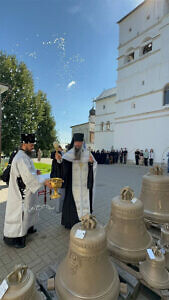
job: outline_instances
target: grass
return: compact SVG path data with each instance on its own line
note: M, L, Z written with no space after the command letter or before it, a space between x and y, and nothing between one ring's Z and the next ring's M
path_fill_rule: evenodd
M2 176L3 170L4 168L0 166L0 176Z
M34 164L35 168L41 171L41 175L42 174L50 173L51 171L51 165L49 164L42 163L38 163L34 162Z

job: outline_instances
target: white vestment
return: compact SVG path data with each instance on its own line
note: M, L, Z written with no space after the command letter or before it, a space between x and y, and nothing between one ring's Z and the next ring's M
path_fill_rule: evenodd
M36 170L34 166L31 158L23 151L19 150L12 162L11 168L9 185L7 202L6 207L5 221L4 228L4 236L9 238L20 237L25 236L29 228L34 225L37 217L37 212L36 207L38 198L38 194L37 192L39 188L43 186L42 178L36 175ZM21 192L18 185L17 178L21 177L23 182L26 187L24 191L24 197L22 197Z
M75 160L74 149L75 148L73 148L63 155L63 159L67 160L71 162L72 162L72 191L74 199L76 206L77 212L79 219L83 216L90 213L90 212L89 189L87 187L88 169L88 165L90 154L92 157L94 162L93 163L93 175L94 179L93 194L93 198L94 200L95 180L97 162L89 151L83 148L82 147L81 159L79 160Z

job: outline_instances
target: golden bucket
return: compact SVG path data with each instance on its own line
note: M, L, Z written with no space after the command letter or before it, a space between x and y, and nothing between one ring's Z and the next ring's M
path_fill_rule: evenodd
M165 223L169 222L169 176L163 175L163 170L159 167L157 166L149 170L151 172L143 176L141 193L140 196L140 200L143 202L144 206L144 214L145 218L153 222L162 224Z
M121 260L127 262L136 263L145 259L146 257L146 249L152 245L152 238L147 230L144 222L143 209L143 205L141 201L134 197L134 191L129 187L124 187L121 191L121 196L114 197L111 204L111 212L110 219L106 228L107 236L107 244L109 249L112 253L112 255Z
M140 262L140 272L144 280L152 287L158 289L168 289L169 287L169 274L165 267L165 257L157 247L152 247L151 251L152 250L154 258L149 256L147 253L146 261L144 262Z
M35 277L32 271L25 266L17 265L19 266L16 266L14 271L9 274L6 279L9 286L9 288L3 297L3 300L31 300L29 299L36 300L42 300L43 298L41 294L36 290L35 285Z
M70 233L70 240L69 249L66 257L60 265L57 271L55 281L55 288L59 299L66 300L76 300L80 299L91 300L114 300L118 299L120 285L117 272L110 260L106 248L106 236L104 227L95 223L93 217L89 216L85 216L81 223L74 225ZM84 231L86 232L84 238L78 238L76 233Z

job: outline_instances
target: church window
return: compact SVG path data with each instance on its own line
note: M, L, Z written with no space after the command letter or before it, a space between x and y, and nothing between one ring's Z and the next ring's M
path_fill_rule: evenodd
M105 109L105 107L107 106L103 105L103 109Z
M149 52L152 51L152 42L150 42L143 47L143 51L142 54L144 55Z
M131 49L130 47L130 53L129 50L125 56L124 61L124 63L128 63L134 60L135 54L132 47Z
M165 87L164 92L164 100L163 105L169 105L169 84Z
M101 131L105 130L104 129L104 122L101 122Z
M106 129L109 130L110 130L110 121L107 121L106 125Z
M129 32L133 31L132 30L131 26L129 29Z
M130 62L134 60L134 52L133 52L129 54L128 54L127 58L127 62Z
M133 103L131 104L131 108L135 109L136 105L137 104Z
M147 15L147 20L151 19L150 18L150 15Z

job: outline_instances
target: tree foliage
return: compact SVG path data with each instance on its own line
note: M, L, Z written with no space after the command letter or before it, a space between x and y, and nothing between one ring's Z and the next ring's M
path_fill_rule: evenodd
M39 147L43 150L48 150L52 149L52 142L56 139L55 122L51 113L51 106L47 99L45 94L41 91L35 94L34 91L34 84L31 73L23 62L18 63L18 62L15 56L7 55L1 52L0 53L0 82L9 86L9 90L2 95L2 151L6 154L8 154L19 145L20 139L20 134L26 132L33 132L37 133L37 147ZM45 125L46 127L46 135L45 132Z

